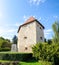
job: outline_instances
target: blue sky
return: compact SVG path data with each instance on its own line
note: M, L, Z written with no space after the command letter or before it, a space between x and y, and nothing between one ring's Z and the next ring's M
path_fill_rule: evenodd
M59 0L0 0L0 36L3 36L5 38L12 39L14 35L17 35L17 31L19 26L23 23L24 23L26 19L27 19L31 16L33 16L41 22L45 27L44 33L45 37L45 38L49 39L52 38L53 34L52 28L52 24L56 21L54 20L59 20L58 16L59 18Z

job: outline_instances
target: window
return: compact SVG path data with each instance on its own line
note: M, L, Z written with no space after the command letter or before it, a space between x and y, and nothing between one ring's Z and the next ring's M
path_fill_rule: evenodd
M42 30L41 26L40 29Z
M40 28L41 30L41 27Z
M40 27L38 23L37 25L42 31L42 29L41 25Z
M24 37L24 39L27 39L27 37Z
M26 50L29 48L25 47L25 51Z
M44 38L40 37L41 40Z

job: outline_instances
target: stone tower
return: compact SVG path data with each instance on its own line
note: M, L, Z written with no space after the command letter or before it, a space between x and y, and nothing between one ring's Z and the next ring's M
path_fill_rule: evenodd
M44 42L44 27L38 20L33 17L30 17L25 23L19 26L18 33L18 52L26 52L31 53L32 52L32 48L31 47L35 44L39 42Z

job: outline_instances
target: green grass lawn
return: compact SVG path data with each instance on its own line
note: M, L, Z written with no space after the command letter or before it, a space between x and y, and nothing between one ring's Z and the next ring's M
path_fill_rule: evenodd
M19 62L19 65L21 64L22 65L41 65L41 63L39 62ZM11 62L13 61L9 61L5 60L7 61L3 60L0 60L0 62L4 62L3 63L7 62Z
M27 62L19 61L19 64L17 65L52 65L51 62L39 61L40 62L35 61L37 62L31 61L33 62ZM4 62L11 62L9 63L14 62L12 61L4 60L0 60L0 62L6 63ZM10 64L10 65L11 65L12 64Z
M20 62L21 65L41 65L41 63L37 62Z
M39 62L20 62L21 65L52 65L52 63L50 62L41 61Z

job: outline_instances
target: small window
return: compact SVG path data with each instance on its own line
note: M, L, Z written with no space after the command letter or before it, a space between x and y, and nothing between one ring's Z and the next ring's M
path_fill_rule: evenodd
M41 40L44 38L40 37Z
M27 39L27 37L24 37L24 39Z
M29 48L25 47L25 51L26 50Z
M41 26L40 29L42 30Z

